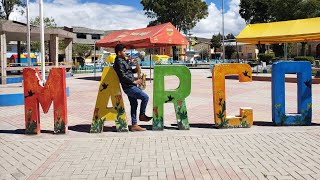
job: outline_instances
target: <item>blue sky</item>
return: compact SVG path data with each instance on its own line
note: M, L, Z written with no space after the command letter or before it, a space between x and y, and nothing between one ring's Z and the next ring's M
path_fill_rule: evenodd
M69 26L67 27L78 26L85 27L94 29L107 30L132 29L143 28L152 20L148 19L144 13L142 5L140 4L140 0L44 0L44 16L53 18L58 26ZM207 0L209 16L197 23L195 27L190 31L193 35L198 37L211 38L214 34L222 33L222 11L221 6L222 0ZM240 0L224 0L224 20L225 34L232 33L237 36L245 26L245 21L239 16L239 6ZM30 15L32 19L39 15L39 0L30 0ZM26 22L26 16L20 14L18 9L10 15L9 19L13 20L17 20L22 22Z
M91 1L86 0L82 0L80 1L84 3L89 2L96 2L104 4L118 4L132 6L142 10L143 8L143 7L140 3L141 0L89 0ZM214 3L215 3L218 8L221 8L222 4L222 1L220 0L206 0L207 4ZM224 0L226 10L228 9L227 5L228 5L229 0Z

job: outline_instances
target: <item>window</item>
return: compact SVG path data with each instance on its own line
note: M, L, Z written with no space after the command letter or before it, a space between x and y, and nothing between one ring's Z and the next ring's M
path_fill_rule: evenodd
M92 39L100 39L100 34L92 34Z
M77 33L77 38L82 39L86 39L86 34L84 33Z

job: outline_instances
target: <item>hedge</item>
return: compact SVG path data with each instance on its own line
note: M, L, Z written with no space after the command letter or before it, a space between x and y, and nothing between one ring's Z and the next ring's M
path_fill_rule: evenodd
M294 56L294 61L310 61L311 64L313 64L315 60L316 59L312 56L296 56L295 58Z
M264 53L260 53L259 55L258 53L258 57L261 62L271 63L269 62L271 62L274 57L275 59L275 54L273 53L266 54Z

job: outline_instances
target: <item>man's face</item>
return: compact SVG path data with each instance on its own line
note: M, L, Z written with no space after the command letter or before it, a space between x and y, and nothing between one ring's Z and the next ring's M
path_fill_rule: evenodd
M122 51L118 51L118 57L125 58L126 56L126 49L125 47Z

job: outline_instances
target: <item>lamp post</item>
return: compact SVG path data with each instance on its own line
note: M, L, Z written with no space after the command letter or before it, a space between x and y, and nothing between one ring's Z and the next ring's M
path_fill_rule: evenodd
M27 29L28 27L27 32L27 45L28 61L28 67L32 66L31 65L30 49L30 27L29 12L29 0L27 0L26 3L26 7L27 23Z
M44 38L44 30L43 13L43 0L41 0L39 1L40 11L40 35L41 49L40 47L41 53L41 66L42 78L43 82L47 81L45 79L45 55Z
M224 37L224 0L222 0L222 40L223 54L223 63L225 60L225 52Z

